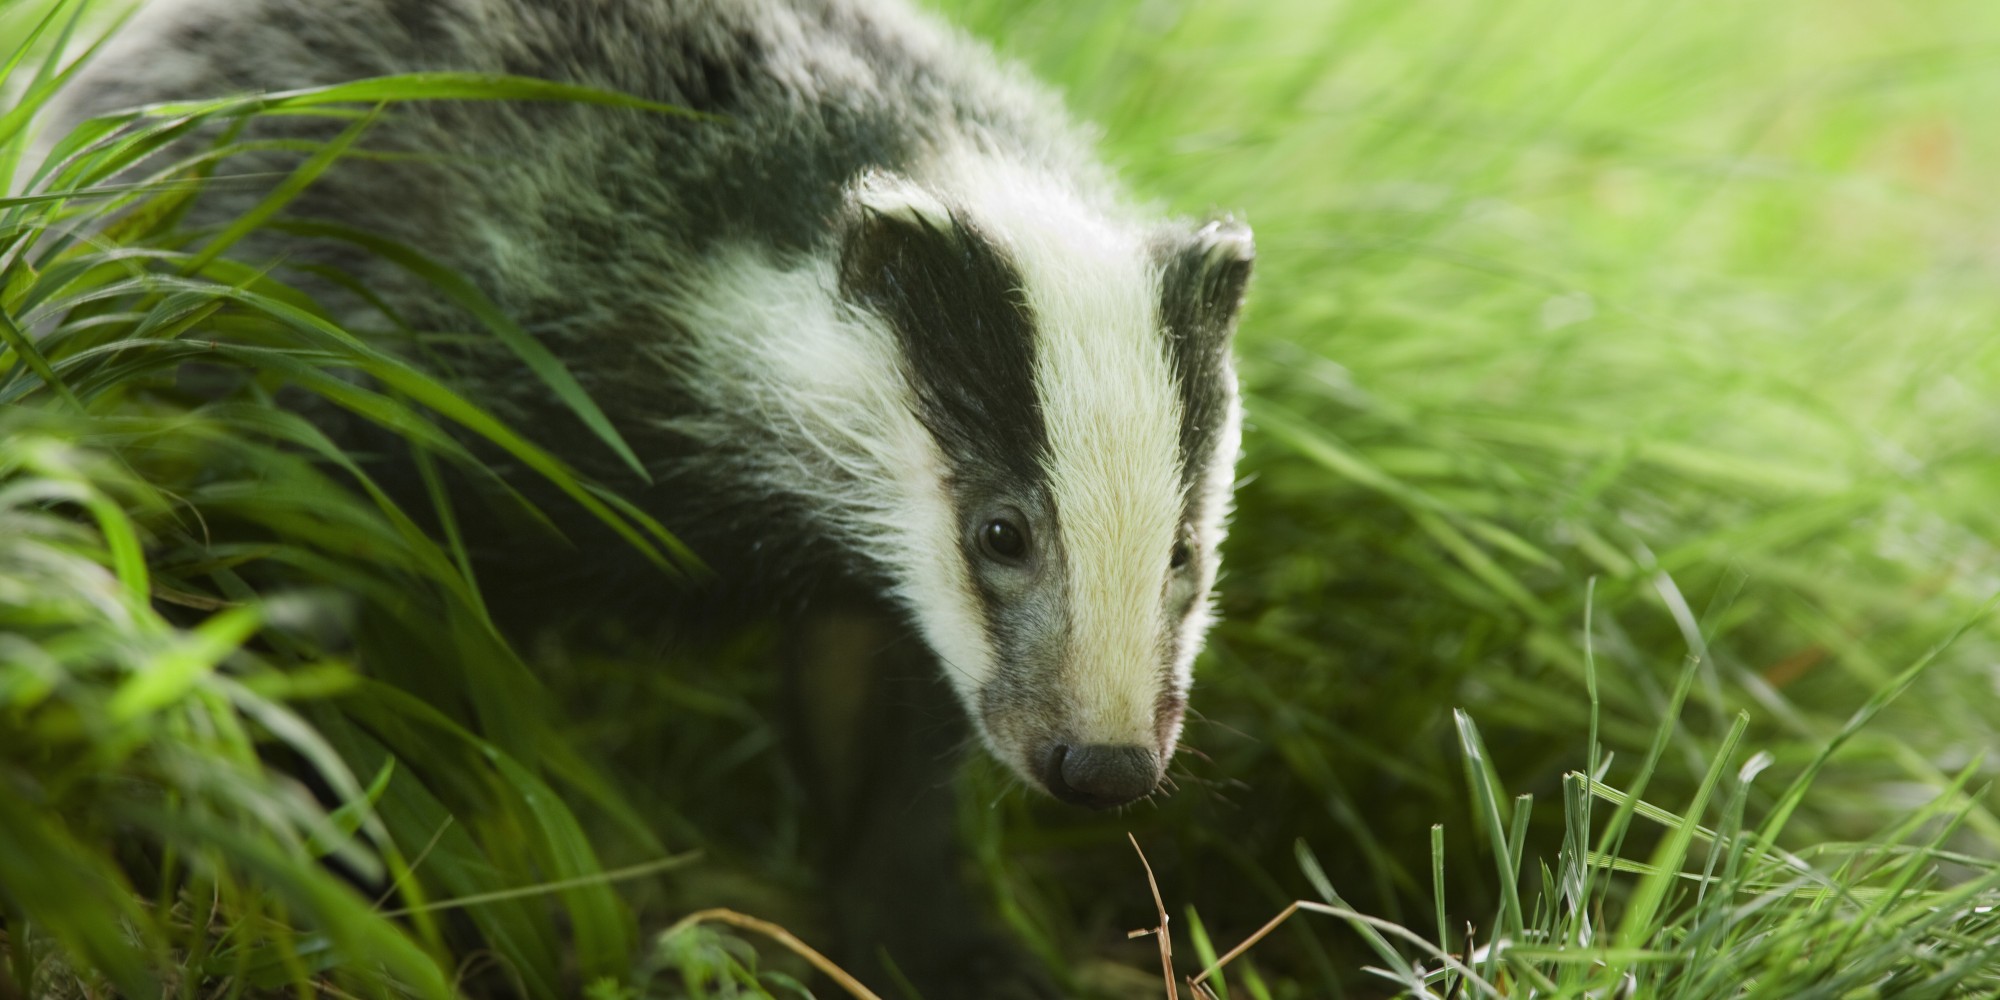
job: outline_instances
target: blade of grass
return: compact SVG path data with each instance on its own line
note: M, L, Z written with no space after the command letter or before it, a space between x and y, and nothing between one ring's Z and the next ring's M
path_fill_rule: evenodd
M1657 921L1670 889L1674 887L1694 838L1695 832L1708 801L1733 756L1736 747L1749 725L1748 713L1739 713L1713 758L1709 769L1680 820L1656 849L1651 860L1654 871L1641 879L1625 909L1617 937L1618 947L1640 949L1653 939L1659 928Z
M1488 755L1475 723L1463 709L1454 709L1453 716L1458 734L1467 785L1473 796L1474 815L1478 823L1487 831L1501 890L1501 933L1509 943L1518 943L1522 938L1525 922L1519 887L1519 863L1510 847L1510 825L1501 810L1499 793L1495 786ZM1491 956L1502 947L1500 939L1488 945Z

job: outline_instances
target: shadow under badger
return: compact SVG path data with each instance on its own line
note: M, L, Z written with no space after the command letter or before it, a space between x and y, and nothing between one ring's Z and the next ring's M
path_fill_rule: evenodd
M1232 221L1161 221L1130 205L1052 96L972 42L897 3L850 0L153 0L73 89L74 113L147 102L323 84L418 69L510 73L583 83L710 113L704 120L578 105L433 102L394 107L364 142L421 157L342 161L292 209L404 240L465 274L568 364L648 467L653 483L640 483L499 345L464 347L452 362L468 392L641 503L696 549L732 592L763 593L786 614L808 704L873 704L807 725L862 773L816 782L838 820L830 894L864 911L841 915L849 957L868 969L881 948L931 996L963 993L996 950L966 928L945 792L950 744L915 696L821 697L866 680L872 661L921 661L924 688L952 691L983 745L1030 785L1071 803L1102 808L1134 802L1158 788L1180 733L1192 661L1204 638L1238 446L1239 407L1228 346L1253 256L1249 231ZM416 329L468 328L428 284L365 254L304 240L261 248L286 260L346 268ZM695 601L662 580L638 598L658 615ZM226 214L257 196L222 188L208 210ZM343 319L379 328L380 314L356 302ZM484 549L515 560L514 539L485 539ZM911 630L921 643L881 640Z

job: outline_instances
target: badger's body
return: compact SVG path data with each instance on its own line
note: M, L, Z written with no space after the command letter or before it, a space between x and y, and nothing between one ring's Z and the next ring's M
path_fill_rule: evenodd
M568 364L648 467L653 484L640 483L498 346L455 356L456 375L488 406L553 443L660 516L722 574L756 565L759 579L859 580L913 625L988 748L1031 783L1087 805L1123 804L1154 789L1177 742L1192 658L1203 641L1237 444L1239 414L1227 346L1251 257L1247 231L1232 223L1164 223L1132 208L1053 99L974 44L896 3L826 0L152 0L72 91L72 115L158 101L293 88L424 69L509 73L588 84L704 112L704 119L553 103L428 103L394 107L361 143L424 156L343 163L291 209L404 240L466 275ZM364 253L305 242L255 250L350 270L414 329L470 329L429 284ZM221 187L210 210L228 214L257 191ZM344 315L356 327L383 326L381 312L356 302Z

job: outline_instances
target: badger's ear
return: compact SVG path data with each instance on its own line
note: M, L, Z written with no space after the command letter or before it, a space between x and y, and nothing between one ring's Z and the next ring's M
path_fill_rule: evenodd
M1165 240L1162 280L1162 320L1170 336L1178 340L1225 342L1234 330L1256 253L1250 228L1228 215L1203 223L1191 232L1181 230Z
M840 289L851 299L872 304L884 296L908 291L897 287L909 279L898 275L914 267L921 271L949 260L960 237L960 228L947 207L922 187L895 174L870 170L852 183L846 193L840 260Z

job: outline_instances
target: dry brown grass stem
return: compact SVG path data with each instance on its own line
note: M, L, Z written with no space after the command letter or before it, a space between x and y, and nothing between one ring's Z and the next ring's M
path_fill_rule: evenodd
M713 921L760 934L769 938L800 956L858 1000L883 1000L879 996L819 952L806 944L780 925L725 908L713 908L697 911L676 922L666 933L672 935L697 924Z
M1171 941L1168 929L1170 917L1165 908L1154 874L1146 857L1135 836L1128 831L1128 836L1142 863L1156 907L1159 922L1154 928L1134 930L1128 933L1128 940L1149 934L1155 935L1158 943L1166 995L1171 1000L1176 1000L1178 993L1173 981Z

